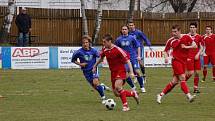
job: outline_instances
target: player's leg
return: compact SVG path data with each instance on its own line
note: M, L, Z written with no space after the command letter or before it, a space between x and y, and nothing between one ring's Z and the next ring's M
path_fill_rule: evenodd
M137 79L140 86L141 92L144 93L146 92L144 85L144 79L140 71L141 70L137 68L136 70L135 68L135 71L137 75Z
M184 73L182 70L183 73L178 75L178 77L180 81L181 90L182 90L187 97L187 100L188 98L189 102L193 102L195 97L195 94L194 96L190 94L190 92L189 87L188 87L186 82L185 79L186 79L185 72L185 66L184 68Z
M168 94L175 86L176 85L178 84L178 78L175 76L174 75L172 81L168 83L164 89L163 89L161 93L157 95L157 101L160 105L161 102L161 98L162 99L164 95Z
M201 64L200 60L195 60L194 66L195 70L194 75L194 93L200 93L198 86L199 84L199 72L201 69Z
M144 79L142 74L141 73L140 69L140 65L137 60L133 60L132 63L133 68L137 76L137 80L140 86L142 94L143 93L147 92L146 91L144 85Z
M186 66L187 71L186 74L186 80L185 78L186 81L190 79L189 78L194 74L194 59L187 59Z
M203 75L202 82L206 82L205 81L207 74L207 70L209 62L209 57L207 56L203 56L204 64L203 71Z
M139 62L141 71L143 75L143 76L145 80L145 75L146 77L145 73L144 60L144 48L142 46L141 51L141 59L143 59Z
M84 75L89 84L96 90L97 90L97 91L99 94L101 98L102 102L103 103L105 99L104 91L103 87L99 84L98 75L99 74L95 74L91 71L86 71L82 73L84 74Z
M117 90L113 92L118 92L119 95L123 105L123 109L121 110L126 111L130 110L129 109L127 99L127 97L132 97L139 98L136 92L137 91L132 91L124 90L123 87L124 81L120 79L117 79L115 82L115 90ZM137 99L136 101L138 101ZM135 97L136 96L138 97Z
M130 72L130 71L127 64L125 65L126 69L126 73L127 77L126 75L126 81L133 91L136 91L136 85L135 87L134 83L130 77L128 73Z
M212 76L214 83L215 81L215 54L213 54L211 58L212 70L213 78Z

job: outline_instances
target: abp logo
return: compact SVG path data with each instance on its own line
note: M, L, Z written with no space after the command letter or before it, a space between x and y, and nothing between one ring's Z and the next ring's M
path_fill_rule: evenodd
M13 53L12 56L13 57L33 57L39 55L40 52L38 48L16 48Z

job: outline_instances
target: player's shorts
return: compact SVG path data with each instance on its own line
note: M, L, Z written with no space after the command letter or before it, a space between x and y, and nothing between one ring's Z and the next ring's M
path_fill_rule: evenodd
M137 59L133 59L135 60L130 60L133 68L134 70L139 69L140 69L140 65ZM130 72L128 64L125 64L126 71L129 72Z
M201 64L200 59L197 60L188 58L186 63L186 67L188 71L199 70L201 70Z
M172 67L174 75L180 75L185 73L185 69L186 67L185 63L182 62L178 60L174 59L172 59Z
M204 61L204 65L207 65L211 62L212 65L215 65L215 54L211 54L213 55L209 55L203 56Z
M93 73L92 70L90 71L83 71L83 73L87 81L92 85L93 84L93 80L96 78L99 78L99 74L97 69L96 73Z
M112 89L115 89L115 81L119 79L122 80L123 80L123 86L125 83L126 75L126 71L122 71L118 70L120 71L115 71L111 72L111 79L112 85Z

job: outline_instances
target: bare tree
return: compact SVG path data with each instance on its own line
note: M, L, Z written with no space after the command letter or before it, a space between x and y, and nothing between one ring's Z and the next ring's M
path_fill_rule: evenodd
M9 32L10 34L10 30L13 19L15 12L16 8L15 4L15 0L9 0L8 3L7 14L4 18L4 19L3 25L0 32L0 39L4 41L2 42L6 42L6 40L8 37Z
M95 26L92 38L93 38L93 43L96 43L97 39L98 41L99 32L101 27L102 19L102 0L98 0L97 11L96 13Z
M88 35L88 29L87 18L85 12L85 0L81 0L81 6L82 20L82 35Z
M176 13L191 12L192 12L192 11L196 4L198 0L151 0L152 4L150 6L146 7L144 11L151 11L156 8L160 8L159 12L160 10L161 12L163 8L164 11L164 8L168 8L168 6L171 6L174 12Z
M181 13L185 11L186 10L188 11L186 12L191 12L193 9L197 1L198 0L169 0L170 4L171 4L173 9L174 9L175 13Z
M133 21L134 13L135 4L135 0L130 0L129 9L128 14L128 18L127 22Z

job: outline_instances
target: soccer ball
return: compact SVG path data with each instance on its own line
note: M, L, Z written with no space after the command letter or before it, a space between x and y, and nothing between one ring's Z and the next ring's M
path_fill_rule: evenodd
M112 99L107 99L105 103L106 108L109 110L113 110L116 105L115 101Z

